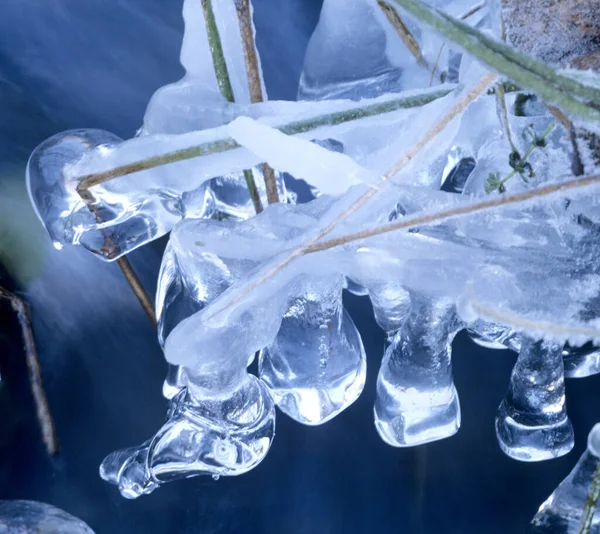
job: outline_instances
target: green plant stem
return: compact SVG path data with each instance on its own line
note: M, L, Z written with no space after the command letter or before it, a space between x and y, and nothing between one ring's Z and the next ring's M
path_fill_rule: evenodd
M584 507L580 528L578 534L588 534L590 533L594 516L598 507L598 503L600 499L600 464L599 464L594 474L591 485Z
M208 38L209 46L211 53L215 73L220 92L227 101L234 102L234 95L223 50L222 43L216 22L212 4L212 0L201 0L205 21Z
M554 120L544 131L541 136L540 139L546 140L549 134L553 131L557 124ZM521 160L522 164L526 162L528 158L536 148L540 148L534 143L532 143L525 154ZM518 171L517 169L513 169L506 177L499 182L499 186L503 186L506 182L516 175Z
M303 120L291 122L277 127L280 131L289 135L294 135L310 132L324 126L334 126L373 116L382 115L404 109L423 106L450 93L455 87L436 88L414 96L406 96L380 103L370 104L347 111L340 111ZM88 189L119 177L158 167L172 163L229 151L241 147L233 139L227 138L216 141L212 141L152 157L127 164L105 171L82 176L77 179L78 183L77 189L82 195Z
M216 22L211 0L201 0L204 13L206 27L211 54L215 73L220 92L227 101L234 103L235 99L223 50L222 43ZM244 176L253 205L257 214L263 210L262 204L252 171L248 169L243 171Z
M490 38L481 32L417 0L393 0L422 21L430 25L444 36L492 68L507 76L517 84L534 92L548 102L568 112L590 120L600 121L600 111L573 97L573 95L600 105L600 90L585 85L565 76L559 75L552 68L545 64L518 52L511 47Z

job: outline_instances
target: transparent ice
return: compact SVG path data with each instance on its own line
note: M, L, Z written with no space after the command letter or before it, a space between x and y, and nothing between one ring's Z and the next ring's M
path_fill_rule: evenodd
M525 338L522 342L519 356L512 373L508 391L498 410L496 421L496 433L501 449L512 458L523 461L540 461L558 457L568 453L574 446L573 429L566 411L562 349L560 345Z
M366 373L365 354L360 335L348 313L342 304L343 277L336 277L324 279L313 278L306 291L293 300L290 307L283 316L281 326L276 337L262 352L259 362L259 375L270 391L278 407L285 413L297 421L309 425L321 424L333 418L357 399L363 389Z
M376 0L326 0L304 62L297 102L251 103L235 0L212 2L234 94L225 99L216 80L200 1L184 0L185 35L181 55L185 78L155 92L136 138L124 142L106 131L80 130L52 137L32 153L27 178L32 202L57 247L76 242L109 261L171 231L157 289L158 336L170 368L162 391L169 405L165 424L144 443L109 454L99 473L130 499L149 493L166 481L200 475L239 475L257 466L267 454L274 436L276 404L291 417L307 425L326 422L351 404L360 395L365 379L365 357L360 336L341 302L342 289L369 296L388 343L377 381L375 422L382 439L394 446L418 445L453 435L460 427L460 406L452 378L451 343L456 331L466 327L477 344L521 351L496 423L500 445L508 455L521 460L543 460L569 452L574 437L565 411L564 376L587 376L598 372L600 268L596 259L600 206L596 184L522 203L481 210L489 176L514 176L505 184L509 194L571 177L568 133L539 101L521 92L506 95L508 121L518 153L525 154L541 131L551 131L528 160L536 174L513 173L510 144L499 116L496 95L484 93L453 119L421 151L416 148L489 72L479 63L457 51L408 16L404 21L423 51L419 59L410 53L395 27L394 11ZM295 206L280 176L285 172L306 181L315 199ZM281 203L268 206L261 171L263 161L275 168ZM97 183L85 194L87 205L75 190L83 178L125 166L126 175ZM140 161L180 150L197 157L140 170ZM252 170L265 211L255 215L242 171ZM435 5L458 17L474 7L472 0L435 0ZM467 23L489 30L495 23L485 4ZM246 370L257 357L259 378ZM381 226L392 223L404 228L383 232ZM337 246L322 245L331 238Z
M600 348L592 343L589 342L580 347L572 347L567 343L563 349L563 357L565 373L565 377L570 378L582 378L594 375L600 373Z
M461 416L458 396L452 379L451 352L452 339L462 326L456 318L453 306L448 302L432 300L411 294L411 308L408 316L386 351L378 376L375 406L375 425L382 439L391 445L399 447L414 446L449 437L458 431Z
M593 505L589 501L590 497L598 499L600 495L600 424L596 424L589 433L587 444L587 448L571 472L541 506L539 510L532 520L529 532L533 534L578 534L585 532L596 534L600 531L600 511L594 509ZM584 524L589 530L583 530Z
M44 533L77 534L94 534L91 528L79 519L56 507L42 502L23 500L0 500L0 534L21 534Z
M157 297L160 340L168 355L170 343L175 343L180 350L187 346L193 366L171 361L163 390L164 396L170 399L166 422L153 438L140 446L114 452L105 459L100 470L102 478L118 486L123 497L132 498L149 493L165 481L199 475L239 475L255 467L267 453L274 435L275 409L270 394L262 381L247 373L246 368L255 350L242 342L241 347L229 342L226 349L213 347L208 343L194 346L195 336L191 339L177 333L182 323L209 304L253 266L251 262L226 261L214 254L206 252L196 241L204 237L196 227L204 222L188 219L173 230L161 267Z

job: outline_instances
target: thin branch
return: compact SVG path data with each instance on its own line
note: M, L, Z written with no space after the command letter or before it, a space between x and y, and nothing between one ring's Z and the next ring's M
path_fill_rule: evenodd
M551 67L519 52L507 45L490 38L481 32L418 0L393 0L422 21L430 25L441 34L489 66L505 75L522 87L532 90L545 100L567 112L595 121L600 121L600 112L592 106L576 99L572 95L600 104L600 90L583 84L569 77L560 75Z
M236 0L235 3L240 27L250 94L251 102L255 103L264 101L264 96L262 90L258 58L255 44L250 5L250 0ZM276 179L274 170L266 163L262 163L262 172L269 204L279 202L279 198Z
M36 408L38 422L41 430L43 440L47 451L49 455L57 455L59 451L59 446L55 428L46 394L44 389L38 357L36 348L28 309L22 299L0 286L0 299L4 299L8 301L16 315L21 328L21 333L25 350L30 384Z
M250 94L250 99L251 103L264 102L264 97L262 89L258 58L255 44L250 5L250 0L235 0L235 4L237 12L243 46L246 69Z
M204 13L206 29L216 78L221 93L226 100L233 103L235 99L226 61L224 55L222 44L212 5L212 0L201 0ZM257 213L262 212L262 205L260 197L252 171L248 169L243 171L243 175L245 179L251 199ZM259 81L259 92L260 90L260 79ZM251 86L251 94L253 89Z
M126 279L145 312L155 327L158 326L154 304L144 289L142 284L128 259L124 257L119 257L117 262Z
M451 218L485 211L503 206L516 204L536 198L546 197L554 193L580 188L600 182L600 175L594 175L560 183L555 183L531 189L515 194L499 196L489 200L485 200L425 215L404 218L398 221L334 239L317 243L306 248L305 253L311 253L318 252L346 244L355 241L403 229L408 229L427 224L438 223Z
M476 85L431 128L398 162L383 175L383 179L386 180L390 178L398 172L434 138L455 118L459 115L474 101L480 96L497 77L494 73L489 73L480 79Z
M299 121L294 121L277 127L281 132L291 135L307 133L324 126L334 126L365 118L394 112L399 110L422 106L448 95L455 87L441 87L413 96L403 96L377 104L369 104L346 111L335 112ZM86 190L119 177L177 162L232 150L241 147L233 139L228 138L209 142L130 163L102 172L94 173L77 178L78 184L77 189L80 195L84 195Z
M500 112L502 122L506 136L508 142L510 146L512 152L518 154L518 150L513 141L510 127L508 119L508 114L506 104L504 87L500 82L495 88L495 92Z
M234 95L223 50L222 44L216 22L212 4L212 0L201 0L205 21L210 49L215 73L220 91L224 98L230 102L234 102Z
M475 14L486 6L486 1L483 1L472 8L461 16L460 15L460 20L465 20Z
M446 43L444 42L443 42L439 50L434 63L431 73L429 85L431 87L436 73L443 49Z
M377 3L388 19L407 48L415 58L419 65L425 68L429 68L428 64L423 55L420 46L410 31L399 13L389 3L384 0L378 0Z
M227 309L242 299L263 283L270 279L295 259L307 253L321 250L318 241L335 229L338 224L346 219L364 205L378 192L380 188L370 188L355 201L345 210L299 248L293 250L290 254L274 267L268 271L257 280L251 283L224 306L212 314L209 319ZM496 74L487 74L456 104L426 132L422 138L390 169L382 175L381 182L385 183L405 166L457 116L465 110L468 105L478 98L496 78ZM332 240L325 243L331 243L339 240Z
M257 214L262 212L264 208L263 207L259 192L256 188L256 184L253 177L252 171L246 168L243 173L253 204L255 211Z
M145 312L155 327L158 325L154 305L147 293L129 261L124 257L119 257L117 262L131 288ZM122 252L117 244L113 241L110 235L106 229L101 229L104 238L104 242L101 251L106 258L115 258ZM86 189L82 190L76 189L88 208L100 225L103 221L101 215L95 203L96 201L92 193Z
M598 503L600 499L600 462L594 474L591 485L584 507L580 528L578 534L590 534L594 517L597 509L598 509Z

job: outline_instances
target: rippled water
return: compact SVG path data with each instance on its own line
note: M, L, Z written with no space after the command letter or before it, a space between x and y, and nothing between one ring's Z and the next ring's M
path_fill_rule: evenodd
M153 330L116 266L103 264L80 249L54 250L39 226L26 199L23 176L27 155L39 142L57 131L81 127L103 128L129 138L139 126L148 99L157 87L181 77L182 71L177 61L182 33L181 2L162 0L52 0L1 0L0 13L0 262L9 273L2 282L23 291L30 304L44 377L63 452L56 461L46 458L36 424L16 325L4 306L0 312L0 365L4 379L0 387L0 499L15 498L47 501L86 521L98 534L141 533L401 533L492 533L523 532L537 508L572 467L585 446L586 433L600 418L600 377L567 382L568 409L576 431L576 448L569 456L550 462L523 465L507 458L499 451L494 434L494 415L506 389L514 357L511 353L480 349L461 334L454 344L454 372L463 410L462 429L453 438L414 449L394 449L384 444L375 431L372 412L376 373L383 350L383 340L366 299L349 298L348 307L364 337L369 366L366 387L360 399L348 410L322 427L302 427L279 413L276 439L267 459L254 471L239 478L198 478L167 485L149 496L128 503L98 477L98 466L107 452L144 441L161 423L166 405L160 393L166 367ZM319 0L255 0L258 42L270 97L294 98L305 45L318 17ZM154 292L163 241L134 252L130 257L149 291Z

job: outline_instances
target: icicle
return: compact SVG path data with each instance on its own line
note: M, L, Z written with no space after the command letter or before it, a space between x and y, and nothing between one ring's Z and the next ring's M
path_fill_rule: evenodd
M509 456L520 461L539 461L559 457L569 452L574 445L573 429L566 411L562 350L559 345L542 341L535 341L525 338L522 343L519 356L512 373L508 391L498 410L496 421L496 433L501 449Z
M456 433L460 425L460 408L457 393L452 379L451 350L452 339L461 327L453 308L448 302L431 300L426 297L411 294L411 311L386 352L379 372L375 408L375 424L382 439L391 445L400 447L417 445L449 437Z

